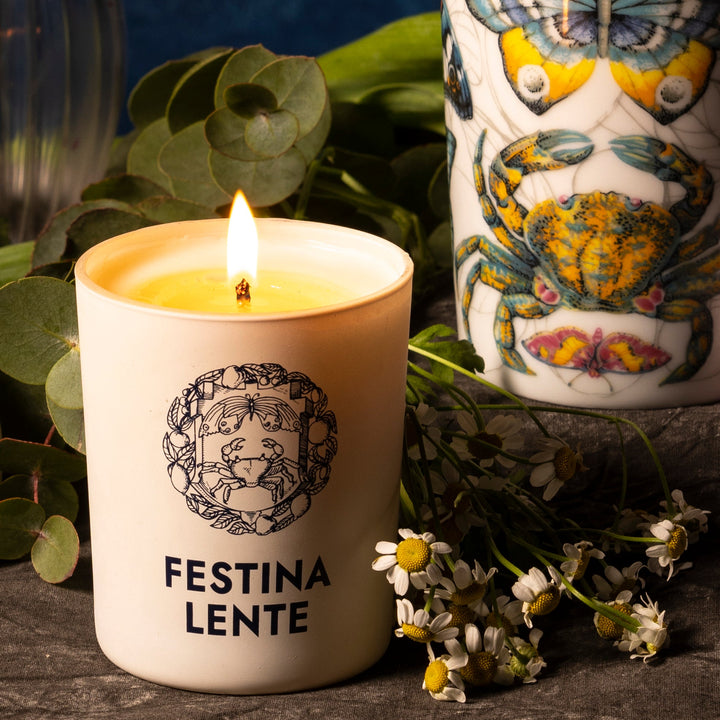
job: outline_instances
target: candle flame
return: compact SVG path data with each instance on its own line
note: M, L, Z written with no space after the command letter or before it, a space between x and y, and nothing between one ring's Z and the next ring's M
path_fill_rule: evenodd
M246 199L242 192L238 191L235 196L230 215L227 239L227 276L229 281L235 284L241 279L252 284L256 281L258 258L258 237L255 223Z

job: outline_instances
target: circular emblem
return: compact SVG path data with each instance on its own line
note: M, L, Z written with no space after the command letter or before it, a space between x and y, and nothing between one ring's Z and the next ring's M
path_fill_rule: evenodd
M337 451L335 415L328 409L326 394L303 373L287 371L278 364L249 364L210 371L197 378L171 404L167 418L169 429L163 440L163 451L169 463L167 470L173 487L185 497L188 508L215 527L237 535L250 533L263 535L282 530L308 511L313 496L322 490L329 480L331 462Z

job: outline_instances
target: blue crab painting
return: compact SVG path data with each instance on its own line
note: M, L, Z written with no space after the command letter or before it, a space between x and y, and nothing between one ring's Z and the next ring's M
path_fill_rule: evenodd
M610 140L611 151L624 163L653 175L662 182L679 184L685 192L682 198L667 207L616 192L593 191L543 200L528 210L514 198L523 178L531 173L560 169L583 162L595 149L587 135L571 130L559 129L527 135L509 144L492 160L486 178L481 165L485 132L479 136L473 165L475 184L484 218L494 237L474 235L460 243L455 252L456 273L468 262L473 262L462 287L458 286L463 325L470 340L469 312L476 284L483 283L500 292L494 320L494 339L503 364L522 374L534 375L517 348L513 318L536 319L546 317L560 308L623 314L634 313L668 322L689 322L690 334L685 357L659 384L677 383L689 379L706 363L713 341L712 315L706 303L720 292L720 219L697 229L712 197L714 181L705 166L674 144L643 135L624 136ZM628 366L627 372L642 371L642 361Z

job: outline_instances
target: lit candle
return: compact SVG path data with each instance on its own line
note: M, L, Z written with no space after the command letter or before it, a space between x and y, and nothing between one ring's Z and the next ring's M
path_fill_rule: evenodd
M258 235L258 267L227 265L228 219L157 225L116 237L92 247L79 259L75 270L92 545L95 626L100 647L119 667L154 682L203 692L250 693L289 692L336 682L370 667L386 650L394 610L391 585L370 568L376 541L396 535L411 292L412 265L406 253L393 244L363 232L317 223L261 218L254 221ZM250 308L238 306L236 285L244 278L250 286Z
M330 305L349 300L353 296L347 288L331 280L312 273L310 267L301 273L293 270L284 270L258 265L259 244L256 226L244 196L239 192L235 199L228 224L226 266L206 267L202 266L149 278L123 291L126 296L142 302L179 309L223 313L254 312L284 312Z

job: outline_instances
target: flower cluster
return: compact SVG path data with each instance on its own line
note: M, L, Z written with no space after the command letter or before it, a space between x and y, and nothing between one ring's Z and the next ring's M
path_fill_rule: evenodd
M480 405L441 374L410 365L415 374L409 382L402 511L406 526L399 531L399 542L378 541L373 569L385 572L397 595L397 636L426 645L428 657L423 686L434 699L465 702L467 693L493 684L534 683L546 665L540 651L543 618L565 602L580 601L590 608L598 642L607 641L633 658L651 661L668 643L668 620L648 594L648 581L654 577L669 579L687 567L686 549L708 530L707 512L689 505L679 489L671 492L658 461L658 475L664 498L656 514L624 507L619 500L613 518L595 528L563 515L557 502L585 468L580 448L552 435L531 408L517 400L515 409ZM592 418L620 424L630 422L593 413ZM432 384L441 387L441 395L429 391ZM625 498L627 487L621 486L620 499ZM442 363L442 357L432 356L432 363Z

